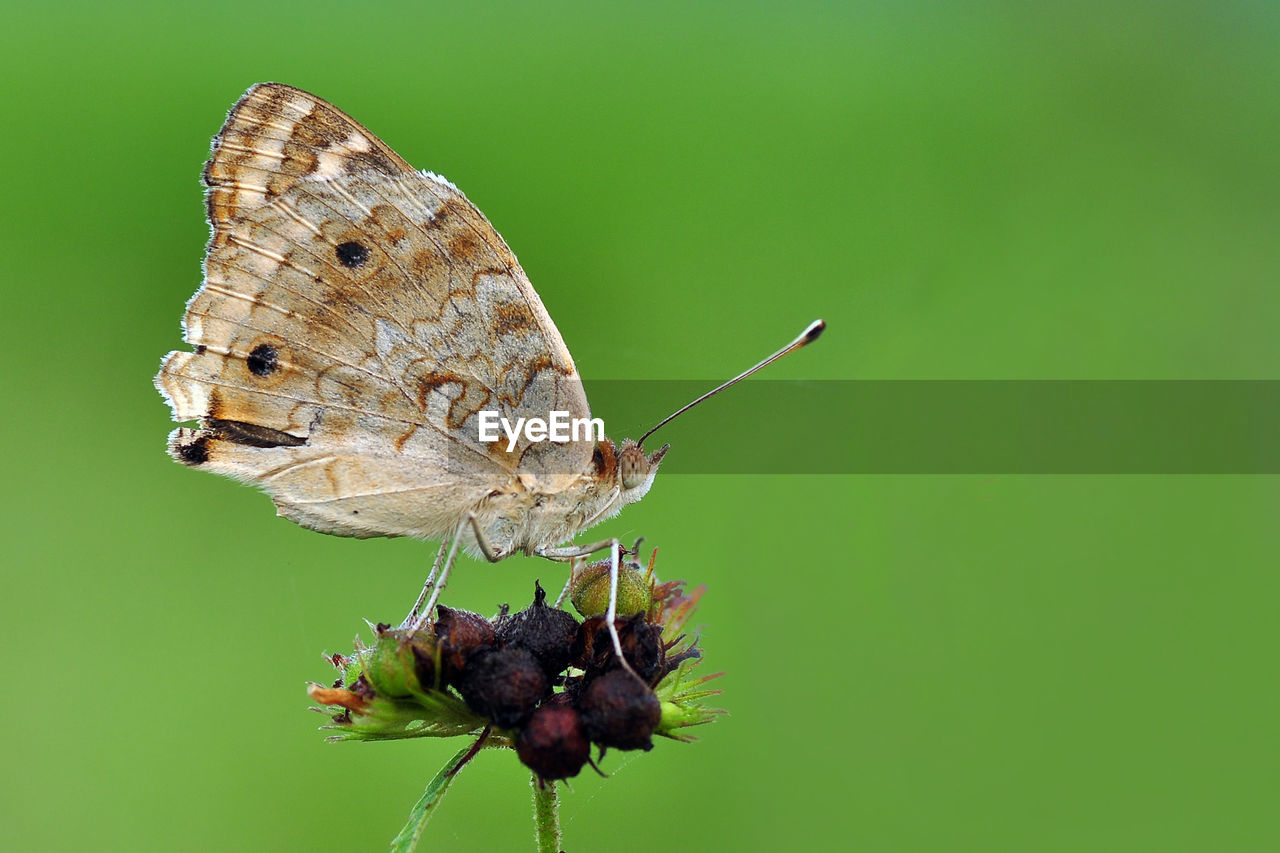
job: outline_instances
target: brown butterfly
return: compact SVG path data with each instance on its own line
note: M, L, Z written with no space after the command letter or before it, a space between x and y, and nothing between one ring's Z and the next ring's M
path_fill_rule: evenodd
M495 561L516 553L566 560L611 546L615 565L622 547L615 540L575 547L572 537L647 494L667 447L646 455L640 442L600 440L487 442L479 440L479 413L495 412L512 422L558 410L589 418L587 401L570 353L514 255L480 211L449 180L412 167L356 121L316 96L280 83L251 87L229 113L204 171L211 236L204 265L204 283L187 305L183 333L195 351L169 353L155 381L178 421L199 420L199 429L179 428L170 435L169 452L179 462L255 484L268 492L281 515L315 531L351 537L400 536L443 540L429 584L431 612L458 547ZM818 337L821 321L752 371Z

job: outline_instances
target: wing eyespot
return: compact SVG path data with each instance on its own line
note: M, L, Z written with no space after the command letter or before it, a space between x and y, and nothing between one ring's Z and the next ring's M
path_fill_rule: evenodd
M349 269L356 269L361 267L367 262L370 253L368 247L357 241L348 241L335 246L335 254L339 262Z
M278 350L270 344L260 344L251 351L246 360L249 371L258 377L266 377L279 368L279 357Z

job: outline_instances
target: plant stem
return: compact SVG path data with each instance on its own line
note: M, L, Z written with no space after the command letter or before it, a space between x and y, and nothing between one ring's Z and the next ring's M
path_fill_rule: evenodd
M561 840L558 810L558 797L554 782L542 783L536 773L532 777L532 781L535 829L535 839L539 853L559 853Z

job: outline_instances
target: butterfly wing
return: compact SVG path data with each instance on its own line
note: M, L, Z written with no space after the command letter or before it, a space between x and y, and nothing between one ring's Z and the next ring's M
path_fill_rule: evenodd
M230 112L205 171L211 233L203 285L188 304L183 330L194 351L169 353L156 380L178 421L200 420L200 429L178 429L171 435L170 451L177 460L256 484L270 493L281 514L316 530L350 536L441 536L491 490L528 475L553 485L588 465L592 443L518 443L514 450L478 439L478 412L491 409L512 421L557 410L587 418L588 405L569 352L513 254L481 213L450 182L416 170L339 109L310 94L281 84L261 84L250 89Z

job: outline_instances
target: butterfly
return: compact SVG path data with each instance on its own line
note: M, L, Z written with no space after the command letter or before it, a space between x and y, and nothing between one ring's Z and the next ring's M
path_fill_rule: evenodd
M599 439L480 441L480 415L495 412L510 422L558 411L589 419L588 401L569 351L513 253L480 211L451 182L429 171L417 171L355 120L315 95L277 82L253 85L230 111L203 173L211 232L202 285L187 305L182 329L193 350L168 353L155 380L176 421L200 423L171 432L168 452L181 463L259 486L271 497L280 515L322 533L353 537L411 537L443 541L430 578L430 613L459 547L495 561L517 553L564 560L611 546L615 565L622 550L617 540L576 547L572 537L644 497L669 446L647 453L641 441ZM817 337L819 321L775 358Z

